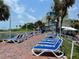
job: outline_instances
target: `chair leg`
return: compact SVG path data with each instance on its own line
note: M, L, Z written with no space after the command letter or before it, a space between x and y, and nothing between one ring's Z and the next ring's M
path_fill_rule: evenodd
M34 51L34 49L32 49L32 53L36 56L39 56L45 52L46 51L43 51L38 54L37 55Z
M62 54L58 56L53 50L52 52L57 58L61 58L64 54L63 51ZM57 51L60 52L61 52L61 51Z

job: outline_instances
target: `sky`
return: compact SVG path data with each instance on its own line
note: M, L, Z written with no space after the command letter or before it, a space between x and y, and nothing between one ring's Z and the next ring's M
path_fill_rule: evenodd
M10 26L9 27L10 23L10 19L11 21L11 28L16 28L16 24L18 27L21 23L22 26L23 24L33 22L33 23L37 21L42 19L50 9L52 4L52 0L4 0L4 3L8 5L10 9L10 17L8 21L2 22L4 21L0 22L0 29L8 29ZM73 18L72 19L74 18L75 19L79 18L77 17L77 13L79 12L79 3L78 5L79 0L76 0L75 4L70 8L68 9L69 17L69 18Z

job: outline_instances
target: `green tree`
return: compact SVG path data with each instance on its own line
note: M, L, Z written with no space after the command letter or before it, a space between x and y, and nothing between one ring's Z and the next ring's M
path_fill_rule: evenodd
M79 29L79 21L74 21L74 23L72 25L74 28Z
M34 24L32 23L28 23L27 25L27 29L32 30L34 29Z
M77 29L79 29L79 22L78 22L74 24L74 27Z
M23 24L25 25L21 26L21 29L26 29L27 24Z
M41 22L43 21L37 21L37 23L36 21L34 25L35 29L39 27L40 28L42 28L40 29L44 28L45 24L43 23Z
M9 7L5 4L4 4L3 0L0 0L0 21L3 21L8 20L8 19L10 15Z

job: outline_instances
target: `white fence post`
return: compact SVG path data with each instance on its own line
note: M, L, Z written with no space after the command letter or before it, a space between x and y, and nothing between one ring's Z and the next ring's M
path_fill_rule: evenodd
M73 53L74 47L74 41L72 41L72 43L71 54L70 59L74 58L73 57Z

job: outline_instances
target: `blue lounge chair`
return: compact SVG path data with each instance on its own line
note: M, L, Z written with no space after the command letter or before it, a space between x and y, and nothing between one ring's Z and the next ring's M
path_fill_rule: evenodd
M53 44L53 42L45 43L41 42L43 43L38 43L37 45L32 48L32 52L35 56L39 56L45 52L51 52L58 58L62 57L64 55L63 52L62 52L59 50L58 50L62 44L63 40L61 39L57 39L56 43ZM54 52L61 52L61 55L58 55ZM41 52L38 54L35 52L37 51Z
M58 35L51 33L49 34L46 35L47 39L48 37L53 38L54 38Z
M49 45L47 44L51 45L55 45L58 41L60 39L56 38L51 39L47 38L49 39L45 39L38 43L39 44L44 44L47 45L45 44Z

